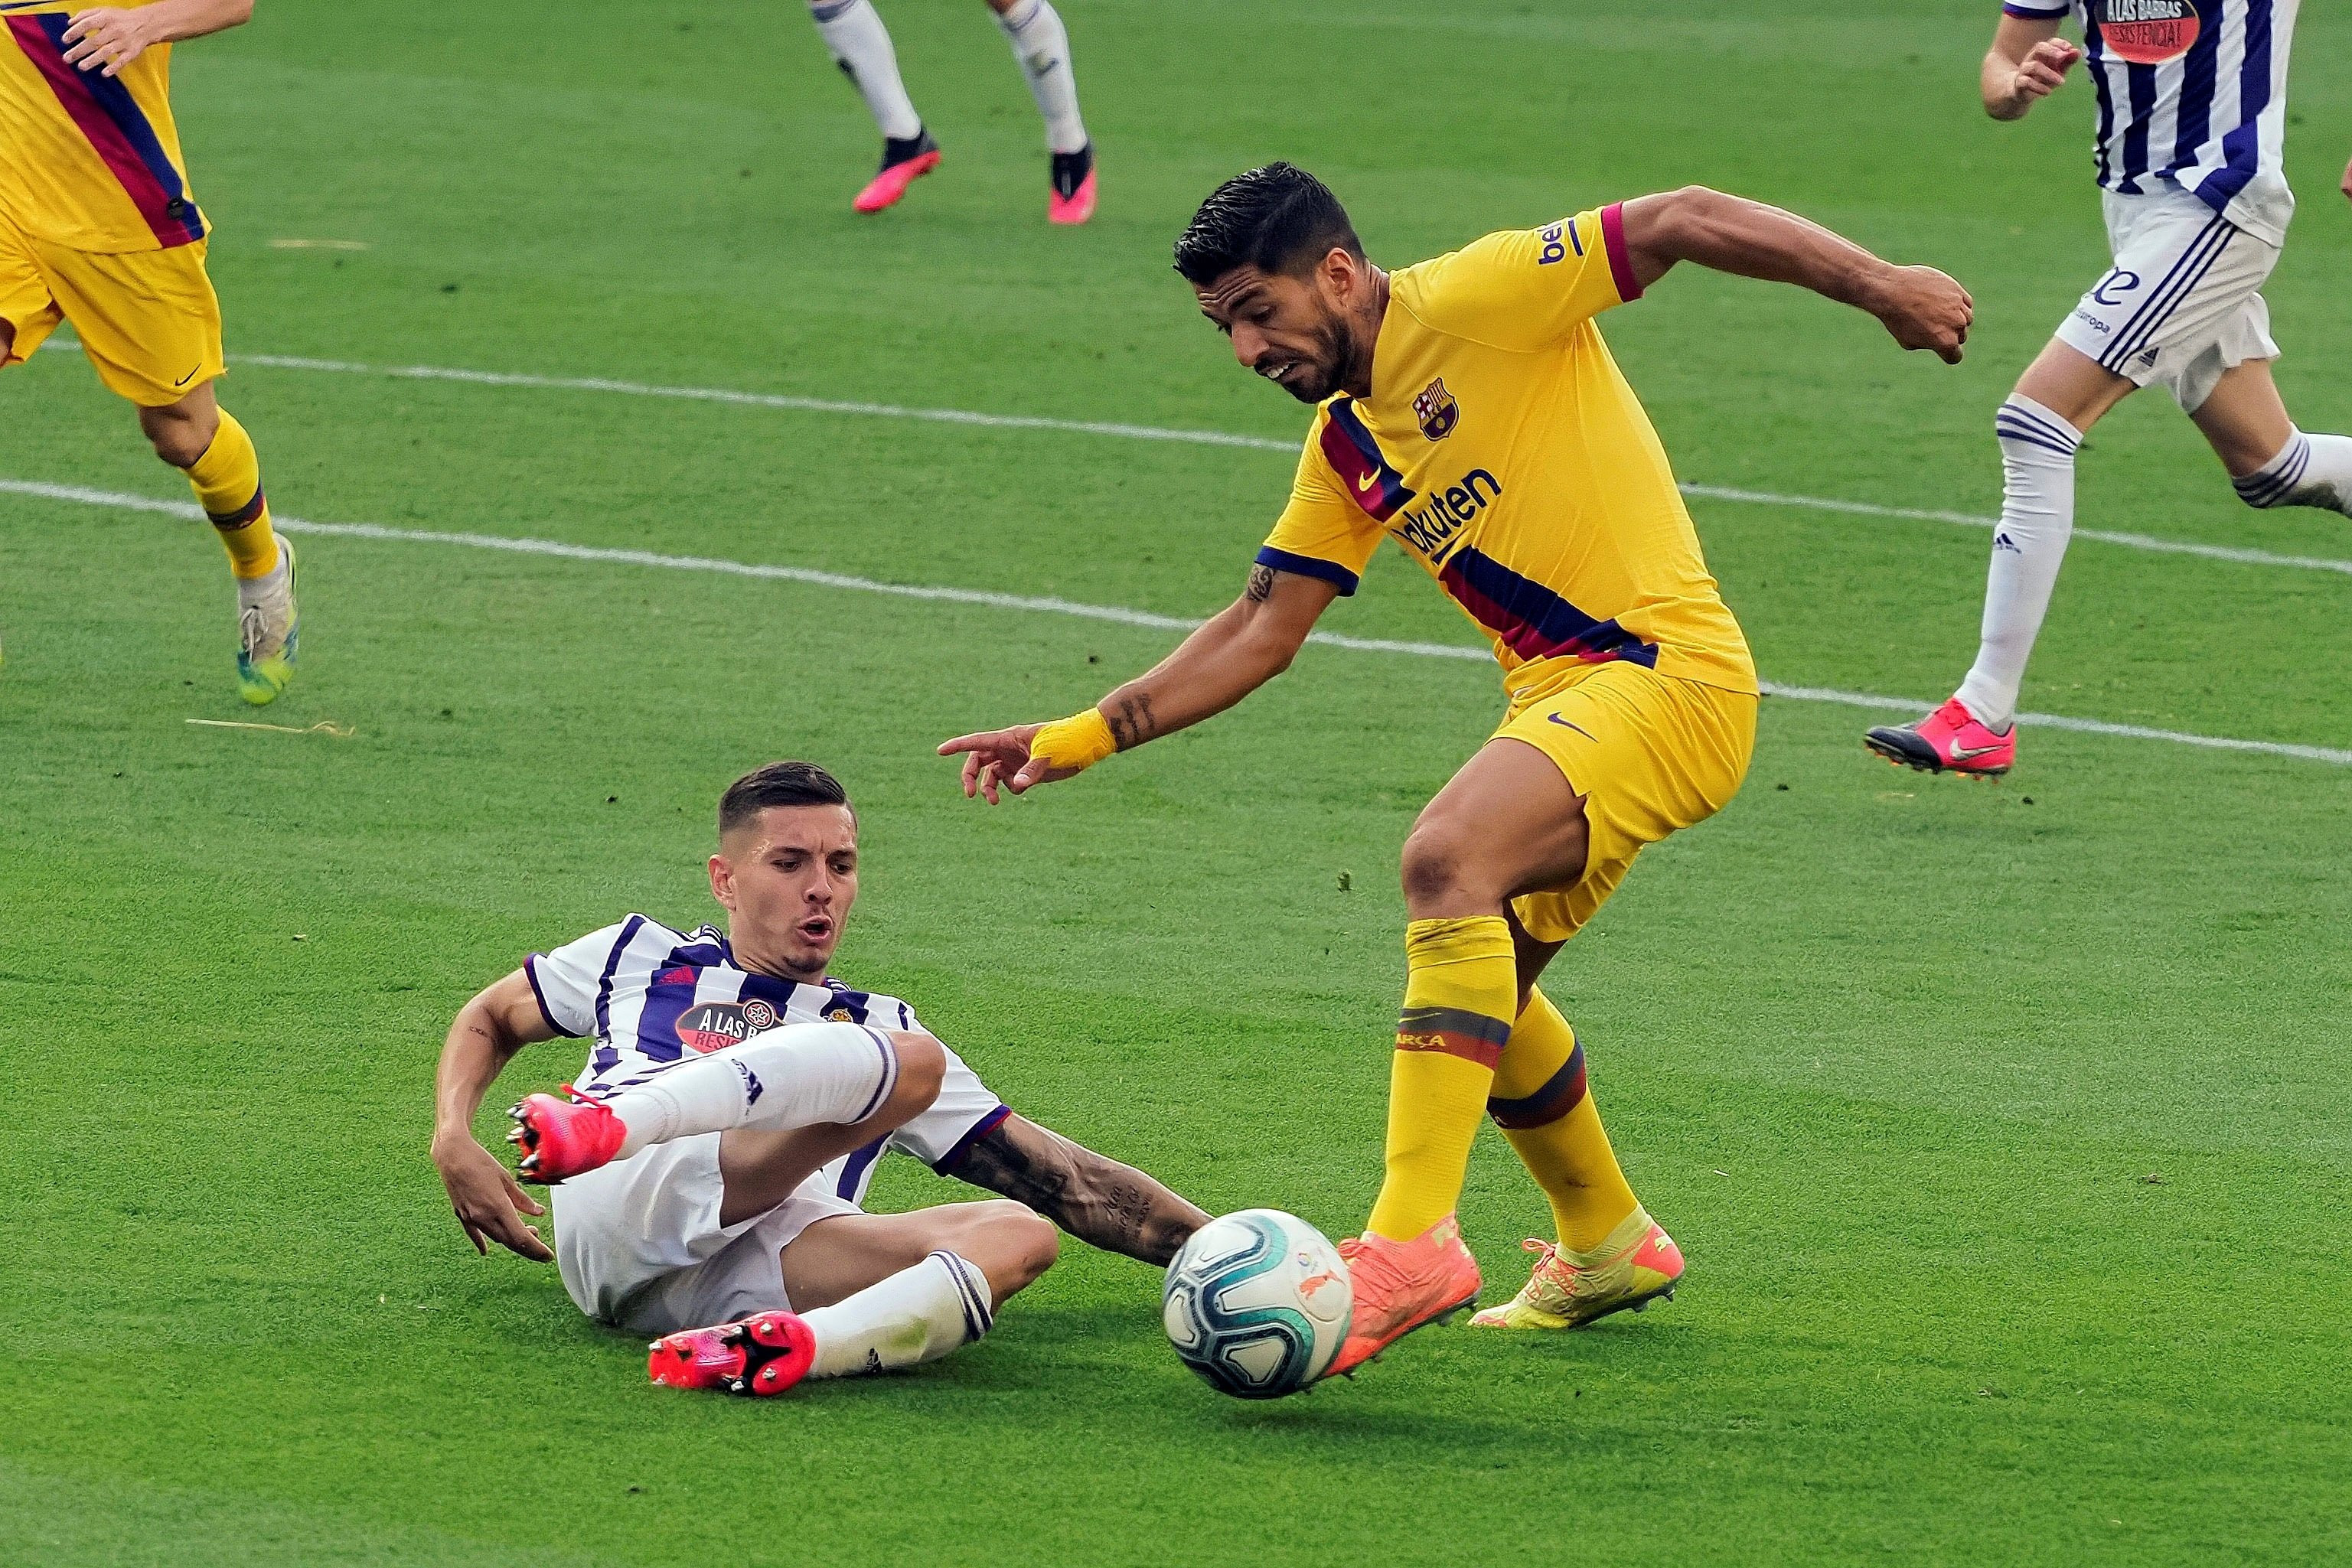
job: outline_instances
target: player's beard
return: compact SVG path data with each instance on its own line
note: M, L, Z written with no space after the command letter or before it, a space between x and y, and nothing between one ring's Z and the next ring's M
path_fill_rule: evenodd
M1298 401L1310 404L1318 404L1349 382L1354 346L1345 318L1337 312L1328 312L1315 331L1318 351L1301 367L1310 373L1282 384Z

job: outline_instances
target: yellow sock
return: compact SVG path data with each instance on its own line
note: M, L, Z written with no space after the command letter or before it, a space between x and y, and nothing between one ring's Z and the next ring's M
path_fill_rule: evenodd
M1539 989L1532 989L1528 1007L1519 1014L1496 1070L1488 1111L1550 1201L1560 1247L1580 1253L1598 1245L1639 1206L1614 1155L1588 1087L1584 1052L1566 1019Z
M1391 1240L1411 1240L1455 1208L1496 1062L1508 1039L1517 988L1514 949L1507 924L1500 915L1458 919L1412 921L1407 930L1408 977L1392 1063L1384 1184L1366 1228Z
M202 456L184 472L227 551L235 576L245 580L265 576L278 566L278 549L262 487L257 454L249 434L235 417L222 409L216 434Z

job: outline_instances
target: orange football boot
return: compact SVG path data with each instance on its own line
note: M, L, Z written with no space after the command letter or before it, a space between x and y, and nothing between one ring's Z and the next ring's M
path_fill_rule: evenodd
M1353 1309L1347 1339L1325 1375L1349 1374L1406 1334L1474 1303L1482 1284L1477 1264L1461 1240L1456 1218L1449 1213L1412 1240L1401 1242L1369 1233L1339 1242L1338 1249L1349 1269L1353 1292Z

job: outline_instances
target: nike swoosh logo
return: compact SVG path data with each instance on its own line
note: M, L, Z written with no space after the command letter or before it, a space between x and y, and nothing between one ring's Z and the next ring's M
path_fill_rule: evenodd
M201 365L193 369L173 383L175 387L184 386L197 372L201 369Z
M1376 471L1365 475L1357 481L1357 487L1360 493L1368 493L1381 481L1381 475Z
M1573 730L1588 738L1598 740L1590 732L1555 714L1547 714L1548 721Z
M2000 749L1998 746L1970 748L1964 747L1955 745L1951 749L1951 759L1955 761L1963 761L1991 753Z

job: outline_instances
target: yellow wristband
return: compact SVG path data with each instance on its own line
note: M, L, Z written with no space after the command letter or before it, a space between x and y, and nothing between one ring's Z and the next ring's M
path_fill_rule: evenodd
M1113 754L1118 748L1112 731L1098 709L1090 707L1072 716L1042 726L1030 743L1031 758L1044 760L1048 767L1082 770Z

